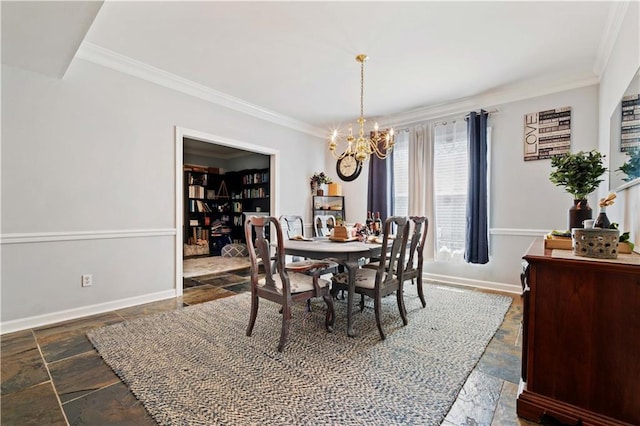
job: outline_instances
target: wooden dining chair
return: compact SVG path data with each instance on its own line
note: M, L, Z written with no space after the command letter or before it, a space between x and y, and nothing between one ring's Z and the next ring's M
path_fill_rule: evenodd
M409 233L410 237L408 240L408 255L403 274L404 281L411 280L412 284L417 280L418 292L419 297L424 308L426 304L422 282L422 276L424 259L423 252L428 230L428 219L424 216L409 216L411 227ZM379 261L374 261L364 265L365 268L376 269L379 267ZM388 269L388 259L384 267Z
M331 215L316 215L314 218L314 233L316 237L329 237L331 230L336 224L336 220L335 216Z
M281 215L278 219L283 229L283 234L289 239L295 239L299 237L304 238L304 224L302 216L296 215ZM338 265L335 261L335 259L322 259L323 262L328 262L328 265L323 273L324 274L335 273L338 269ZM295 266L295 262L305 261L300 256L292 256L290 266Z
M423 252L428 231L428 219L424 216L410 216L409 219L412 225L411 236L409 242L408 256L403 273L403 280L406 281L410 279L412 283L416 280L418 293L420 299L423 307L426 307L422 280L422 276L424 260Z
M296 215L281 215L279 219L283 232L284 236L288 239L294 239L298 237L304 237L304 222L302 216ZM293 256L291 261L297 262L303 259L298 256Z
M296 215L280 215L279 220L285 237L289 239L293 239L299 236L304 238L304 222L302 216Z
M330 294L330 282L319 277L330 262L316 261L303 261L291 266L286 264L282 228L279 220L273 217L261 216L248 217L245 223L245 232L251 265L251 307L250 320L246 332L246 336L251 336L256 319L259 305L259 299L263 298L281 305L282 323L278 351L282 352L288 339L290 322L292 315L292 306L294 302L306 302L312 298L322 297L327 305L327 310L325 320L325 326L328 332L332 332L335 319L333 300ZM276 236L274 244L265 238L265 227L274 226ZM261 262L261 259L270 259L275 258L275 269L270 261ZM264 269L264 276L259 275L261 264ZM275 255L271 252L275 246ZM255 242L251 239L255 234Z
M382 298L396 292L398 309L404 325L408 324L403 297L403 282L404 262L408 237L408 222L406 217L393 216L385 220L382 247L388 247L392 236L392 228L396 230L390 250L382 250L380 260L377 269L365 268L360 268L356 271L355 286L355 293L374 299L374 309L377 326L382 340L386 338L381 319ZM333 275L332 281L332 292L348 289L348 272ZM361 299L361 312L364 308L364 299Z

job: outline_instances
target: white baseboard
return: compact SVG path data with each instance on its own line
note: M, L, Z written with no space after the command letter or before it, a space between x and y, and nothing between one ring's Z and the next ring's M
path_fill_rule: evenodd
M451 276L428 273L423 273L423 279L437 281L445 284L449 284L470 287L487 289L501 291L509 293L520 294L522 293L522 287L518 285L479 280L460 277Z
M42 326L92 315L108 312L114 310L176 297L176 290L173 289L155 293L123 299L61 311L15 320L0 323L0 334L4 334Z
M102 313L175 297L177 294L175 289L165 291L92 305L15 320L0 323L0 334L4 334L42 326L83 317ZM469 287L489 289L494 290L517 294L521 294L522 290L519 285L492 282L444 275L424 273L423 278L429 280L437 281L442 283Z

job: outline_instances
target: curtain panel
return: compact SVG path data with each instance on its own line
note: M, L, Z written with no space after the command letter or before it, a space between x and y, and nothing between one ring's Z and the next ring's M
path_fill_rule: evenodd
M380 216L384 224L387 217L393 216L394 208L394 184L393 161L393 150L386 159L382 160L376 157L375 154L370 156L367 205L367 211L380 212Z
M424 255L426 259L435 259L435 232L437 228L435 219L434 198L434 156L433 139L431 133L431 126L426 123L412 127L409 131L409 160L408 165L409 183L408 216L426 216L430 222L427 232L427 238L425 242Z
M467 118L468 156L468 181L465 250L465 260L469 263L484 264L489 262L488 235L488 212L487 145L487 125L488 113L482 109L479 114L472 111Z

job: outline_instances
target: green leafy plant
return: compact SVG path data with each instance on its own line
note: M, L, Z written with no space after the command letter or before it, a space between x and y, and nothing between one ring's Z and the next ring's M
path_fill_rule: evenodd
M329 184L333 182L331 178L327 176L324 172L317 172L311 177L310 182L311 185L318 184L316 185L325 184Z
M551 173L549 178L551 182L558 186L564 186L566 191L574 196L574 199L579 200L585 199L591 193L597 189L602 179L599 178L608 170L603 165L603 160L605 156L596 150L586 152L581 151L574 154L568 153L551 158L551 166L557 169Z
M618 168L617 171L621 171L627 175L623 180L628 182L640 177L640 148L632 151L627 151L626 154L630 157L629 160Z
M620 235L619 240L620 243L625 243L629 244L631 250L633 251L635 246L634 243L630 241L630 234L629 232L625 232ZM614 222L610 224L609 229L614 229L618 230L619 228L619 224Z

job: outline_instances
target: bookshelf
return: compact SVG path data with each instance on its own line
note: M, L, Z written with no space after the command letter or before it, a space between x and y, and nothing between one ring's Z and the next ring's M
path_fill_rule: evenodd
M197 166L184 166L184 243L191 246L208 247L208 252L200 254L219 255L223 246L230 243L245 243L244 228L245 212L253 212L265 214L269 214L270 205L269 192L269 184L270 178L269 169L250 169L219 174L217 169Z
M243 211L260 212L269 212L270 207L269 190L270 192L269 179L269 169L254 169L243 171L241 175L242 195L242 203Z
M319 215L331 215L337 218L339 215L346 222L344 196L312 196L312 217Z

